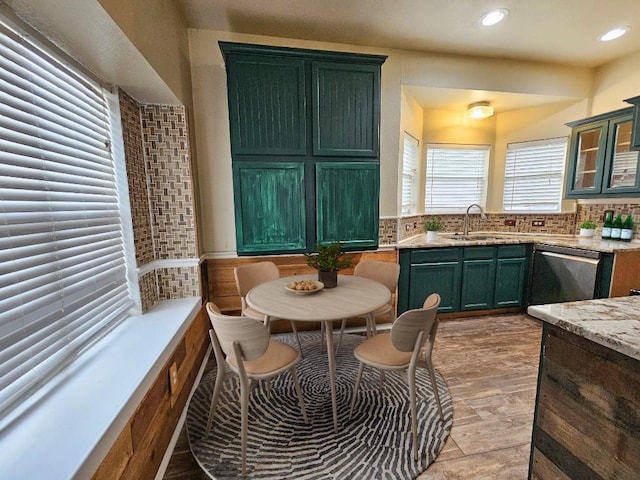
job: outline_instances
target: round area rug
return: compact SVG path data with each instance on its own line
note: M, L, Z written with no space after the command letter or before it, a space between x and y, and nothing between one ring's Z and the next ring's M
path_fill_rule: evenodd
M339 431L334 433L326 349L321 350L319 333L300 333L304 356L296 367L302 388L309 424L303 420L289 372L273 379L270 398L262 384L255 385L250 394L246 479L333 479L337 480L414 479L437 457L449 434L453 418L450 394L442 377L436 372L444 419L440 419L427 370L417 369L418 461L413 461L409 396L405 378L399 373L386 373L382 389L379 371L365 367L352 418L348 417L358 363L352 351L365 337L344 333L342 344L336 358L336 384ZM197 462L210 477L217 480L241 478L239 382L236 375L231 373L227 377L217 406L209 436L204 438L208 412L215 381L215 368L204 375L190 402L186 422L190 448ZM295 338L289 335L275 337L297 348Z

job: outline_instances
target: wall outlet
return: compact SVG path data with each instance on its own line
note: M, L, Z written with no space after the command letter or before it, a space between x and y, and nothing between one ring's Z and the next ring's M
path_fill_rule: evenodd
M532 226L537 227L541 227L545 225L545 221L543 220L533 220L532 222Z
M409 231L411 226L411 225L407 223L406 225L405 223L405 231Z
M507 226L515 226L516 224L516 220L514 219L505 219L504 221L504 225Z
M178 375L177 366L174 361L169 368L169 386L170 392L171 406L175 405L175 401L179 392L179 379Z

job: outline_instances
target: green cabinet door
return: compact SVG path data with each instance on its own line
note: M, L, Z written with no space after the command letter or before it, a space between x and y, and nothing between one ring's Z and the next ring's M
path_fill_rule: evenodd
M312 63L313 107L313 154L320 156L377 157L379 153L380 81L380 65L356 64L315 61Z
M278 57L266 55L227 54L226 60L231 146L233 155L302 155L306 153L307 124L305 90L305 63L304 59Z
M408 309L412 309L421 308L427 296L433 293L438 293L441 298L441 303L438 312L447 313L459 311L460 307L460 296L461 266L458 261L443 262L439 262L411 265L411 281L409 287Z
M379 180L379 162L317 162L316 167L316 196L317 226L316 237L319 243L324 244L338 241L342 242L344 248L351 249L377 246L378 242Z
M495 267L495 258L490 259L470 260L464 260L462 270L461 306L461 310L465 311L472 310L479 310L492 308L494 289Z
M282 251L302 251L306 248L305 215L304 164L300 162L233 162L233 174L237 251L242 254Z
M497 259L496 270L496 278L494 304L494 308L518 307L524 305L528 274L528 258L501 258Z

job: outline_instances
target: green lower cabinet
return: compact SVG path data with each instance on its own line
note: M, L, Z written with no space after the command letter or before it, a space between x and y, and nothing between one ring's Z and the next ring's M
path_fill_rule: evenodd
M496 277L494 303L495 308L517 307L524 304L528 275L528 269L529 265L528 258L498 258L496 266Z
M464 260L462 274L461 301L461 311L489 309L493 307L494 287L494 281L496 270L495 261L492 257L491 259L473 260Z
M476 246L453 248L444 248L400 250L400 263L401 269L398 287L398 315L409 309L420 308L426 297L432 293L439 293L443 299L438 312L446 313L516 307L523 307L525 303L531 252L531 244L514 245Z
M409 291L409 304L408 309L422 308L425 299L432 293L438 293L441 297L441 302L438 311L442 313L446 313L458 311L460 307L460 298L459 293L461 273L461 268L459 262L440 262L412 266L411 271L411 283Z

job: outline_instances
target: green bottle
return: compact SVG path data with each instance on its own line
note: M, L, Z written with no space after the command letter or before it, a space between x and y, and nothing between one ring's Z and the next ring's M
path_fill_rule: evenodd
M610 239L611 237L611 232L613 224L612 213L608 212L605 219L602 230L601 237L603 239Z
M629 242L633 239L633 222L631 214L628 214L623 224L621 231L621 240Z
M611 239L614 240L620 240L621 236L621 232L623 224L622 218L621 214L618 214L615 219L611 230Z

